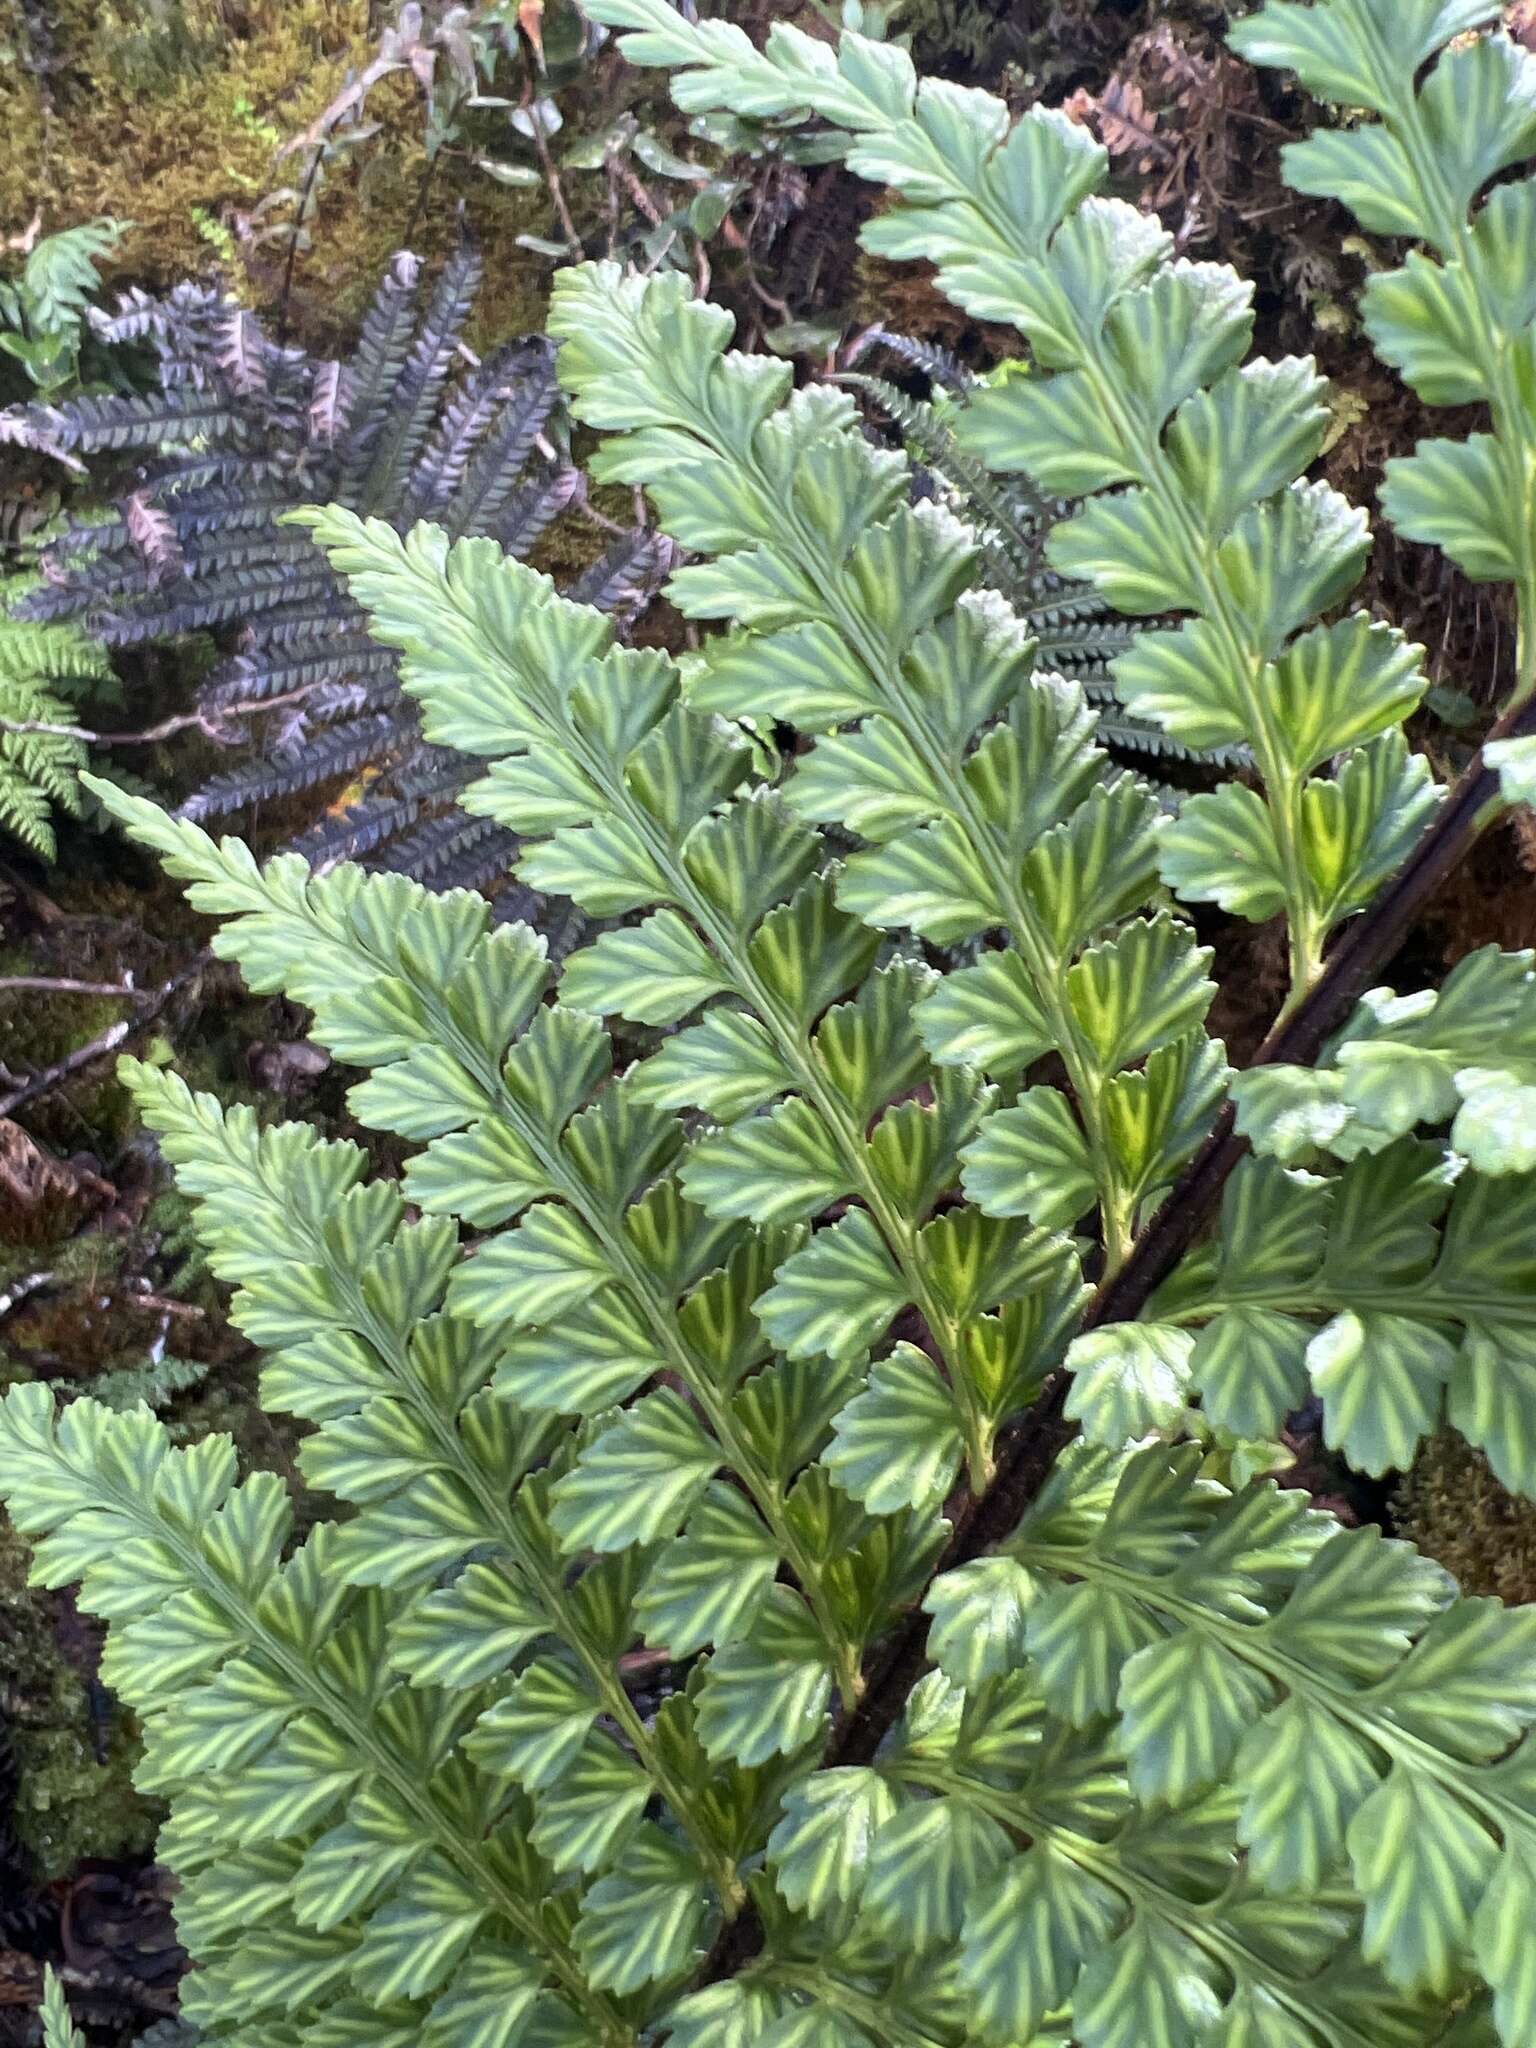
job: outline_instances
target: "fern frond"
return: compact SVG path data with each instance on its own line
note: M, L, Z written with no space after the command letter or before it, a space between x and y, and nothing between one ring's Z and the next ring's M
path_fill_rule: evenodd
M126 647L161 638L228 625L274 601L302 606L326 596L332 586L321 568L305 565L284 546L276 563L252 547L243 566L234 566L204 589L194 580L152 588L129 589L115 604L103 599L83 614L92 629L108 646Z
M393 258L363 324L357 350L342 376L340 402L326 438L340 447L342 456L337 488L343 502L355 501L388 413L381 403L404 371L413 333L420 269L418 259L403 250Z
M416 464L401 503L404 520L441 515L451 505L445 521L456 530L476 530L480 506L501 471L516 477L524 468L560 396L551 348L542 339L505 345L464 378L444 406L439 423ZM496 431L496 448L474 489L464 490L470 463L493 426Z
M572 602L593 607L622 621L643 611L664 583L677 560L677 551L665 536L643 529L636 529L621 536L572 581L567 594Z
M115 515L68 529L47 557L51 581L26 599L24 615L37 624L80 619L114 648L192 632L243 630L240 652L215 666L200 695L211 724L235 705L301 697L298 710L278 705L251 735L265 757L214 778L190 812L202 816L313 787L363 765L380 774L367 832L348 849L385 848L374 827L391 817L405 830L427 821L409 789L388 783L421 746L409 703L400 699L390 654L362 637L358 615L309 541L283 524L286 512L318 495L367 506L403 528L430 507L457 532L495 531L512 552L526 553L583 488L579 470L536 457L559 395L548 341L512 343L476 366L459 341L479 281L479 256L466 244L446 265L418 316L419 265L402 254L381 286L350 364L325 366L271 342L253 317L206 291L175 291L163 301L132 294L102 334L151 340L162 355L161 395L134 401L73 402L60 413L68 446L122 445L142 453L147 481ZM588 584L594 601L638 611L665 569L661 542L623 537ZM160 431L166 414L196 425L197 444L189 447ZM35 407L27 430L54 434L58 423ZM365 733L378 742L371 759L355 756ZM462 775L437 793L449 799Z
M213 712L233 704L315 689L320 685L391 679L395 669L387 653L360 633L348 635L344 630L325 637L304 633L295 640L284 639L229 659L201 686L201 702ZM262 623L263 639L269 637L270 621Z
M884 327L876 327L869 336L870 341L894 355L908 367L928 377L933 384L953 393L960 393L969 389L976 381L974 374L951 350L923 338L896 332Z
M83 811L78 779L89 758L85 743L67 734L8 729L36 724L71 726L78 716L69 698L112 677L111 665L103 648L73 625L26 622L13 616L11 607L27 598L30 578L0 578L0 826L45 860L53 860L57 849L50 813L55 807L77 818Z
M1293 638L1357 582L1368 546L1364 516L1325 486L1302 481L1328 423L1312 362L1243 363L1252 329L1252 289L1223 267L1179 262L1158 222L1099 194L1108 159L1089 134L1058 112L1035 107L1012 125L1002 101L918 79L908 57L847 35L829 61L803 33L779 26L761 53L715 24L687 24L665 0L593 0L601 21L637 32L628 45L640 61L674 67L673 95L692 110L728 109L748 97L756 113L797 123L815 112L838 131L850 170L894 188L895 204L862 231L865 245L888 257L936 256L940 289L972 315L1017 326L1042 370L973 394L963 412L959 438L969 458L1081 505L1049 538L1050 565L1133 617L1192 613L1179 632L1146 632L1114 664L1115 688L1127 706L1189 746L1247 743L1260 769L1265 794L1233 788L1192 798L1162 838L1164 881L1256 920L1286 910L1297 999L1318 977L1326 932L1377 886L1382 872L1358 856L1347 881L1319 840L1324 812L1348 800L1373 804L1381 853L1396 867L1438 801L1425 769L1388 737L1425 682L1416 657L1381 635L1362 652L1363 619ZM1305 692L1316 668L1373 678L1351 717L1338 681L1329 700L1328 738L1357 745L1350 798L1323 795L1321 732L1280 731L1267 708L1276 690ZM1251 862L1215 860L1216 846L1249 843L1263 831L1265 882L1255 883ZM961 104L976 123L969 149L950 147ZM1373 0L1327 0L1349 11Z
M41 237L29 253L21 273L20 286L29 319L42 329L77 326L85 317L100 283L100 265L117 250L128 223L104 216Z
M60 1981L51 1965L45 1965L41 2009L44 2048L86 2048L86 2037L73 2023Z
M183 1452L145 1411L113 1417L89 1399L76 1400L55 1426L48 1389L16 1387L5 1400L12 1510L38 1536L42 1569L85 1575L90 1605L120 1619L106 1674L146 1721L145 1784L187 1796L178 1828L162 1837L162 1852L183 1875L181 1924L196 1931L206 1962L183 1996L185 2016L205 2024L313 2013L347 1979L387 2012L393 1999L436 1995L440 2025L486 1995L527 2006L545 1998L616 2048L634 2040L611 2001L591 1992L570 1955L558 1911L529 1899L528 1878L546 1868L526 1836L525 1809L486 1786L483 1810L493 1824L475 1839L463 1835L461 1798L433 1779L446 1731L441 1696L381 1679L378 1656L398 1598L337 1583L338 1532L323 1526L284 1564L280 1553L293 1516L281 1482L266 1473L236 1484L233 1445L221 1436ZM253 1233L307 1244L302 1210L284 1231L270 1215L269 1176L286 1164L266 1148L252 1156ZM343 1171L315 1169L353 1228L378 1230L378 1205L347 1201ZM517 1459L486 1444L481 1488L522 1478ZM329 1784L319 1799L307 1785L312 1744L330 1753ZM206 1774L210 1760L239 1771L220 1798ZM193 1723L169 1709L188 1688L200 1706ZM260 1675L264 1696L258 1706L241 1694ZM378 1844L361 1866L355 1850ZM451 1406L443 1426L461 1427Z
M197 443L211 437L238 437L242 425L238 414L221 392L196 388L153 395L81 395L62 405L11 410L0 416L0 438L14 439L22 445L77 454L133 449L146 445Z
M354 501L368 513L410 498L409 475L437 413L450 370L457 359L463 327L472 309L483 267L477 248L465 241L447 258L390 392L389 415L375 434L355 407L349 421L354 450L361 440L369 441L369 461L358 482Z
M1418 649L1342 601L1358 568L1360 521L1303 472L1322 428L1310 367L1246 363L1246 299L1227 272L1176 261L1157 226L1097 193L1105 158L1076 124L917 77L897 43L691 21L659 0L590 0L693 106L763 122L819 116L859 170L901 188L868 231L887 253L933 257L947 291L1029 335L1035 369L973 396L971 454L1081 507L1051 521L1049 569L1149 625L1114 663L1129 708L1184 747L1250 747L1255 770L1162 817L1153 791L1106 762L1082 686L1037 668L1026 623L986 586L979 537L865 432L850 396L730 347L732 323L673 274L567 270L554 295L561 375L605 481L643 486L684 561L668 591L685 618L729 624L682 660L633 647L496 543L330 507L301 514L424 714L389 799L443 792L458 748L484 764L460 808L516 838L519 881L605 926L553 973L548 943L473 892L251 852L92 779L104 805L183 882L252 988L306 1005L332 1058L362 1068L348 1111L407 1152L400 1178L370 1178L362 1151L198 1097L158 1068L125 1069L248 1333L269 1351L264 1398L313 1424L300 1457L347 1515L288 1550L283 1493L213 1444L175 1459L153 1420L16 1388L0 1406L0 1484L40 1566L112 1623L107 1676L147 1726L146 1786L168 1793L193 2013L242 2043L592 2048L1527 2048L1536 2031L1528 1926L1536 1885L1536 1610L1461 1597L1438 1565L1263 1478L1291 1404L1315 1394L1329 1440L1384 1473L1447 1411L1532 1479L1532 962L1492 955L1423 998L1372 997L1315 1074L1260 1066L1234 1090L1266 1157L1233 1171L1232 1078L1207 1030L1212 960L1166 891L1293 923L1294 990L1267 1050L1304 1048L1497 806L1536 786L1519 753L1470 769L1440 824L1401 730L1424 685ZM1355 150L1385 207L1429 147L1448 190L1493 177L1532 125L1528 72L1454 3L1331 0L1259 19L1350 102L1417 108L1439 74L1478 86L1480 113ZM1477 361L1532 322L1476 272ZM417 825L452 863L480 857L447 812ZM644 1707L626 1680L636 1647L674 1669ZM1307 991L1324 935L1365 906L1320 991ZM1494 745L1518 744L1533 713L1521 699Z
M399 838L391 847L385 863L388 870L437 889L485 890L502 882L513 869L519 848L517 837L489 820L451 810ZM518 892L524 905L517 914L523 917L538 901L526 892Z
M207 1362L165 1355L134 1365L117 1367L91 1381L89 1397L115 1413L143 1407L156 1413L171 1404L178 1396L203 1383L211 1369ZM68 1392L78 1392L78 1383L70 1382Z
M118 296L117 311L111 315L96 311L91 322L100 339L111 345L147 340L154 343L163 360L187 356L210 344L228 304L216 287L185 279L164 295L153 294L136 285Z
M339 811L325 816L294 841L294 849L316 872L323 872L340 862L364 859L416 823L423 809L421 798L405 795L378 798L367 796Z
M578 497L584 485L580 470L559 464L543 467L524 479L507 479L507 488L488 490L479 505L480 531L491 533L509 554L520 559L528 556L551 525Z

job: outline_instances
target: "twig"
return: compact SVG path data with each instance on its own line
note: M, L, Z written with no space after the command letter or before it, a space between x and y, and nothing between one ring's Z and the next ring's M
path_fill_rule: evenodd
M141 745L153 743L195 726L216 742L228 743L228 732L222 731L220 722L304 701L322 685L310 684L295 691L220 707L216 714L201 710L172 716L154 726L136 731L105 733L75 725L35 720L0 720L0 733L21 735L40 734L69 738L97 746Z
M203 971L212 959L211 952L204 950L150 996L134 1018L123 1019L52 1066L24 1080L0 1101L0 1117L6 1117L68 1080L83 1069L118 1049L130 1038L142 1032L158 1018L179 991Z
M49 1283L55 1276L51 1270L40 1270L15 1280L6 1293L0 1293L0 1317L5 1316L25 1299Z
M610 158L618 178L641 213L653 227L661 224L666 215L647 187L628 163Z
M549 195L572 256L578 258L583 254L583 245L567 203L557 169L548 145L530 79L523 105L530 114L529 127Z
M102 983L59 977L18 975L0 977L0 992L31 991L85 995L103 997L118 997L136 1002L154 1000L155 991L135 988L131 983Z
M206 1311L194 1304L170 1300L147 1291L148 1282L140 1282L137 1289L131 1284L126 1297L133 1307L159 1313L166 1319L178 1317L189 1319L203 1319Z
M279 297L276 330L276 345L280 348L286 345L289 331L290 305L299 244L314 188L328 145L331 122L327 124L324 130L315 142L301 189L292 229L287 246L283 278Z
M470 95L462 92L454 103L437 146L430 149L401 241L402 247L411 248L435 180L439 162L447 149L447 137Z

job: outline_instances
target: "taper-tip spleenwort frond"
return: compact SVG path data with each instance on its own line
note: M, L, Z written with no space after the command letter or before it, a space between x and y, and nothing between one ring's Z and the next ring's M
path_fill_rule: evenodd
M900 48L845 37L835 52L780 24L761 53L728 23L688 24L664 0L595 0L594 14L631 34L623 45L636 61L676 67L673 95L692 111L722 107L793 120L814 113L845 134L848 167L891 187L897 201L863 231L866 245L889 257L933 259L941 289L972 314L1019 328L1042 372L978 395L962 417L962 444L993 469L1026 471L1044 492L1086 502L1051 535L1049 561L1131 615L1191 614L1178 631L1145 632L1112 666L1121 700L1187 745L1251 747L1264 793L1236 784L1188 803L1161 843L1161 872L1170 886L1250 918L1288 917L1295 998L1316 978L1325 937L1401 861L1435 803L1430 777L1395 732L1424 687L1416 656L1393 631L1357 615L1329 627L1311 623L1354 587L1369 547L1365 516L1326 486L1302 480L1327 425L1321 382L1310 360L1244 362L1252 330L1251 288L1226 267L1180 260L1157 221L1099 193L1108 158L1084 130L1057 112L1033 107L1014 125L999 99L916 76ZM1357 750L1328 778L1314 772L1345 749Z

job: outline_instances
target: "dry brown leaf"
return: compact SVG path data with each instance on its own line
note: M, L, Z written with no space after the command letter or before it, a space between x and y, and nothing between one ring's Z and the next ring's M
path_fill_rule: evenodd
M1133 82L1115 76L1110 79L1098 103L1099 129L1105 144L1114 155L1139 155L1145 165L1165 153L1165 143L1155 132L1157 116L1147 108L1143 90Z
M542 25L544 10L544 0L519 0L517 15L518 24L534 50L540 69L544 68L542 36Z
M1116 76L1111 78L1102 95L1095 97L1081 87L1063 103L1062 111L1077 123L1095 128L1112 155L1135 157L1137 170L1144 171L1169 157L1170 147L1156 131L1157 114L1147 108L1142 89L1132 81Z

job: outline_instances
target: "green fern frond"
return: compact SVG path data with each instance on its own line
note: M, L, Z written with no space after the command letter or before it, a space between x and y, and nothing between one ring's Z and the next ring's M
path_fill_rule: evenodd
M57 847L50 813L54 807L78 818L83 812L78 780L89 759L85 742L68 734L25 730L34 724L74 726L79 714L50 683L75 693L95 681L110 680L113 671L104 649L73 625L33 625L13 618L11 608L32 586L31 578L0 579L0 826L45 860L53 859Z
M44 1985L41 2007L44 2048L86 2048L85 2036L74 2024L58 1977L50 1964L44 1968Z
M1447 1414L1532 1485L1530 960L1479 955L1426 997L1370 996L1316 1070L1263 1064L1236 1081L1204 1026L1215 989L1179 897L1292 920L1295 986L1274 1052L1341 1011L1310 990L1324 936L1364 910L1329 973L1358 988L1434 875L1521 786L1476 767L1443 812L1401 729L1424 684L1417 649L1341 602L1359 569L1363 521L1304 472L1321 424L1311 367L1246 362L1247 297L1227 272L1175 260L1156 225L1096 195L1104 158L1073 123L915 77L897 45L687 21L660 0L592 0L694 107L831 123L858 169L901 188L869 232L889 252L933 257L954 296L1027 334L1036 370L977 397L978 459L1082 505L1051 529L1052 565L1145 626L1113 666L1129 708L1182 746L1249 748L1254 769L1164 817L1146 784L1106 763L1082 688L1041 671L967 524L914 496L910 463L865 439L849 397L731 348L732 322L673 277L582 265L556 286L562 376L605 478L644 485L680 549L672 601L715 633L684 661L635 648L488 538L319 508L302 515L420 706L427 739L483 763L465 808L518 837L521 880L613 923L563 961L476 896L250 850L93 780L101 800L184 882L251 986L306 1004L331 1055L362 1068L350 1112L412 1150L398 1181L371 1175L363 1149L223 1107L156 1068L124 1069L265 1366L263 1397L310 1423L302 1466L345 1510L294 1548L278 1483L236 1480L229 1445L175 1451L155 1418L17 1387L0 1406L0 1485L48 1583L74 1582L110 1627L105 1675L146 1727L145 1787L167 1796L192 2018L241 2048L578 2048L1526 2048L1535 2035L1536 1610L1462 1597L1438 1565L1263 1478L1218 1480L1315 1394L1328 1440L1369 1473L1390 1470ZM1413 0L1384 41L1381 0L1332 0L1259 18L1353 104L1441 102L1412 74L1489 9ZM1456 48L1438 60L1486 93L1485 119L1414 132L1494 176L1536 101L1506 53L1502 100ZM658 1699L630 1690L635 1647L673 1665ZM1237 1164L1231 1112L1271 1155Z

